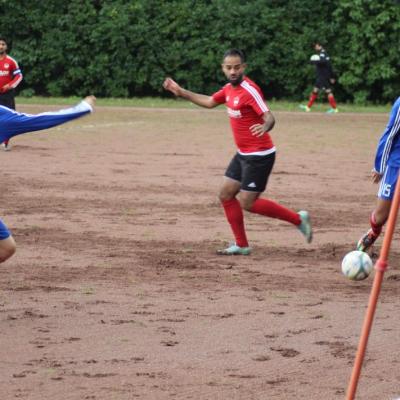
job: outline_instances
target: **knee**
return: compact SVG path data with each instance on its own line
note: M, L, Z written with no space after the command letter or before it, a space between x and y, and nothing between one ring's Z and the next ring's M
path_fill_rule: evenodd
M252 205L253 207L254 199L250 198L248 198L240 197L239 200L241 208L247 211L251 211Z
M235 198L236 194L226 190L221 190L218 195L218 198L221 203L222 203L226 201L233 200L231 199Z
M11 237L3 241L3 243L0 243L0 263L2 263L8 259L13 256L16 251L16 244L13 238Z

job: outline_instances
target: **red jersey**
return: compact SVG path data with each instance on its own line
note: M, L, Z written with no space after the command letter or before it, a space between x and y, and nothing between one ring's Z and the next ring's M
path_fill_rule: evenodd
M233 86L229 83L217 92L212 95L214 101L220 104L226 104L235 142L240 154L251 154L266 155L274 152L275 150L271 137L267 131L262 137L253 136L250 127L256 124L264 124L263 114L269 110L264 100L263 94L259 87L252 81L245 76L243 80L238 86Z
M22 74L17 62L10 56L6 55L4 58L0 59L0 93L4 92L2 89L4 85L8 84L12 90L14 88L21 82L22 78Z

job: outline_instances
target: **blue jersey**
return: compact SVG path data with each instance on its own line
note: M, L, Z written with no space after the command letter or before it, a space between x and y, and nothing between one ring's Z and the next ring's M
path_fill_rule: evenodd
M388 124L379 141L375 159L375 169L378 173L383 174L387 166L400 167L400 139L399 141L400 133L400 96L394 104L391 111Z
M67 122L80 117L92 111L92 107L85 101L81 101L78 105L67 109L51 112L46 112L34 115L19 113L4 106L0 106L0 143L17 135L29 132L41 130L50 128Z

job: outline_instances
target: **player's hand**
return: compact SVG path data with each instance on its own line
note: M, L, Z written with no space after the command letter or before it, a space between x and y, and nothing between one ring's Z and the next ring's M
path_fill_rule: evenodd
M375 170L372 170L372 179L373 183L379 183L380 179L381 181L382 176L383 175L379 173Z
M180 96L182 89L174 80L170 78L166 78L163 84L164 89L169 91L173 93L174 95L179 96Z
M250 131L251 131L253 136L259 137L263 136L266 132L265 125L263 124L255 124L250 127Z
M330 82L333 86L336 82L336 80L332 78L331 77Z
M96 100L96 97L94 95L90 95L86 97L85 96L84 101L87 103L93 108L95 104Z

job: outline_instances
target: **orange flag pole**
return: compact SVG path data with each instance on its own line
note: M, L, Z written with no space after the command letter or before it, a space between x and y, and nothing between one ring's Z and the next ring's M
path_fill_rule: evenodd
M397 184L389 215L388 222L379 258L375 265L376 274L375 275L370 295L369 302L363 326L353 369L347 392L346 400L354 400L360 374L369 336L380 291L384 273L387 269L388 264L387 261L391 243L396 223L400 200L400 184Z

